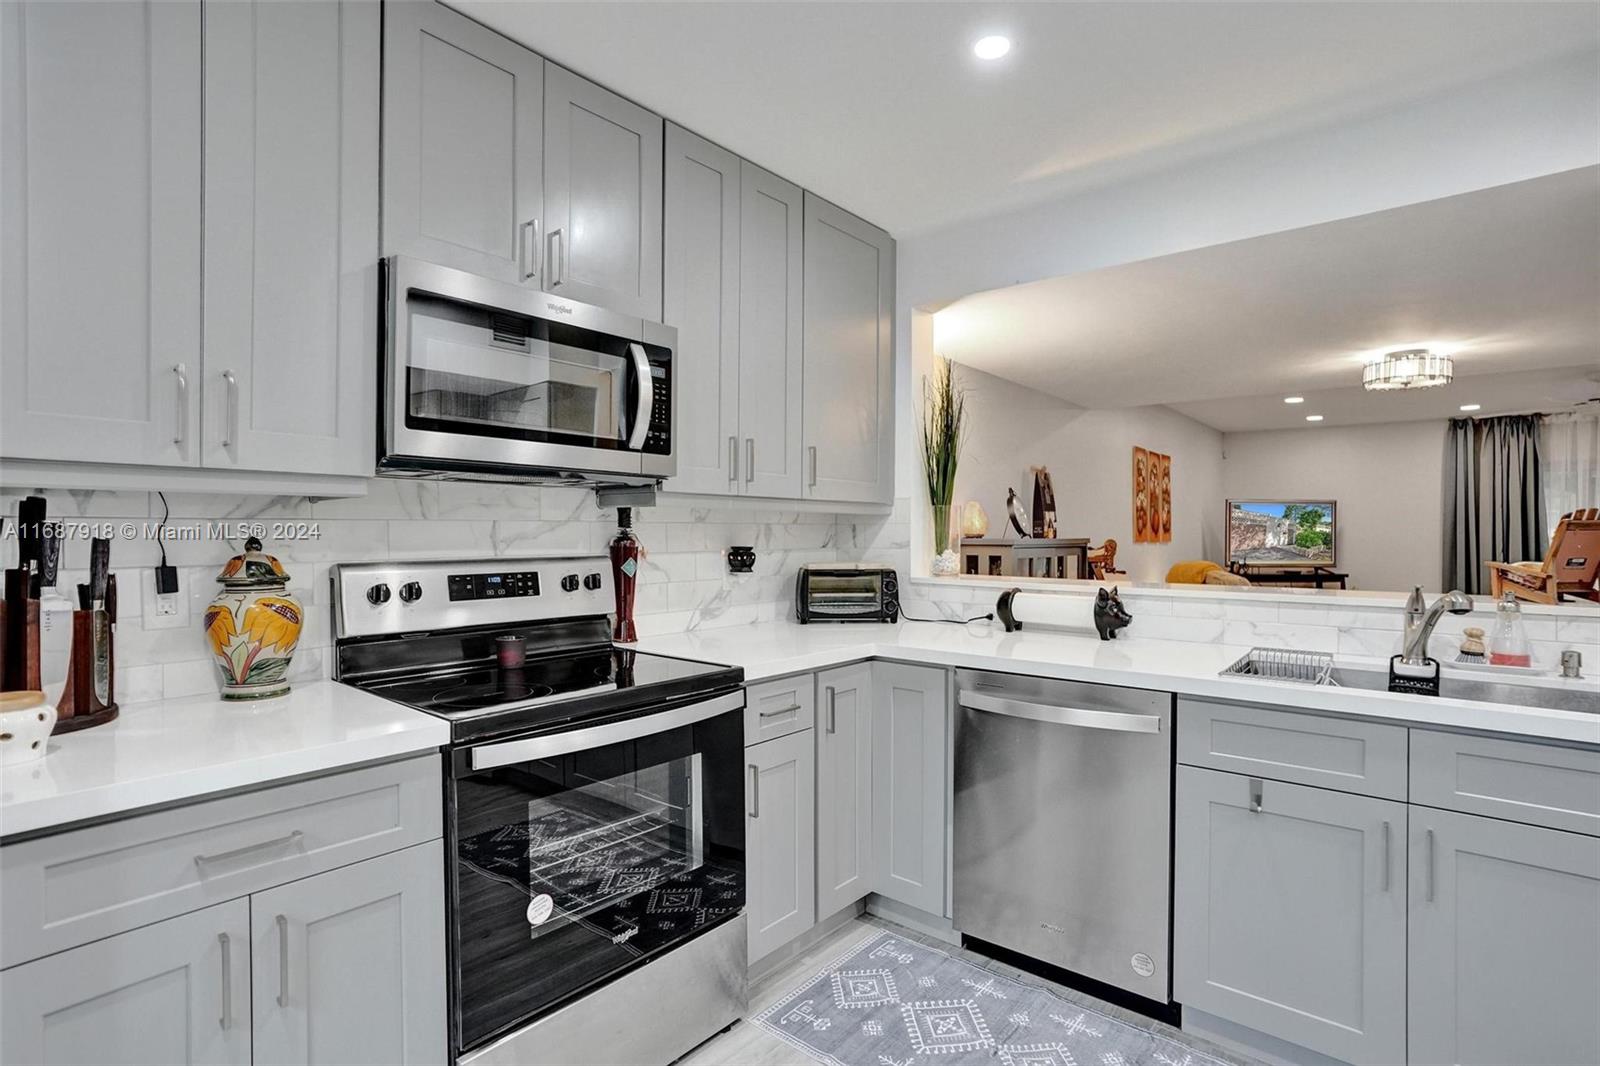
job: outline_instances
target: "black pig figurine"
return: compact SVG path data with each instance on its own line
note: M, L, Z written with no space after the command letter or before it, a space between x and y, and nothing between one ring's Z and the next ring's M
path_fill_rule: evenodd
M1131 615L1122 604L1116 587L1110 590L1101 589L1097 595L1093 613L1095 627L1103 641L1115 640L1117 630L1126 627L1131 621Z

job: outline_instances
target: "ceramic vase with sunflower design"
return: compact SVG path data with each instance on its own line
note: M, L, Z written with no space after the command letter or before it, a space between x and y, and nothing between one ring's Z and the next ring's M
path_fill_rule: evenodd
M288 575L276 558L263 552L261 541L253 537L246 540L244 552L230 559L216 578L223 588L204 614L205 635L222 675L222 698L234 700L260 699L281 695L289 691L288 670L300 636L304 614L300 602L287 591Z

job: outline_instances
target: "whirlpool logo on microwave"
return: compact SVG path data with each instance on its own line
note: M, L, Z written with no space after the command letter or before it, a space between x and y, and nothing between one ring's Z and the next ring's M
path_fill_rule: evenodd
M574 314L573 309L569 306L547 302L547 307L552 313L569 315Z

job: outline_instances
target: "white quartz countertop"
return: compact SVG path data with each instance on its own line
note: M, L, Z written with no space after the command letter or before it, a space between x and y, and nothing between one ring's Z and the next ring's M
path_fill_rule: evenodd
M1242 646L1153 640L1122 635L1112 642L1100 641L1095 634L1027 628L1009 635L997 624L956 625L927 622L902 622L898 624L811 624L775 622L644 638L640 650L743 667L748 681L826 668L872 657L937 666L971 668L1173 691L1182 694L1567 741L1600 745L1600 714L1219 676L1219 672L1249 650ZM1569 685L1591 696L1600 711L1600 682L1591 677L1580 681L1540 679L1541 686ZM1386 669L1386 662L1340 658L1340 663Z
M450 742L449 724L440 719L330 680L296 685L286 696L239 703L206 696L125 705L114 722L77 732L52 736L42 760L0 768L0 838L272 782L435 749Z

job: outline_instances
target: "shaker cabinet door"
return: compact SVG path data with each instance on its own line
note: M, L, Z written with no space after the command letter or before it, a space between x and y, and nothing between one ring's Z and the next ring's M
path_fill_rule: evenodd
M951 779L947 743L948 676L943 669L879 661L872 666L872 696L874 727L873 835L878 862L875 890L885 896L934 915L945 913L948 862L946 801Z
M251 897L254 1064L407 1066L443 1062L448 1056L444 873L441 841L435 840L258 893Z
M873 887L875 858L873 844L873 665L861 663L817 674L816 727L818 808L817 813L817 917L827 917L865 897Z
M201 9L196 1L0 3L0 288L0 457L191 466L199 461L201 206Z
M741 161L736 155L670 123L666 128L664 322L679 332L674 364L677 417L673 430L677 472L666 486L673 491L720 495L738 494L743 480L739 435L740 340L739 317Z
M858 502L890 502L893 491L893 338L895 244L886 232L809 193L805 194L803 435L806 450L805 495L813 499Z
M535 53L432 0L403 0L384 4L383 169L383 254L403 254L512 283L540 285L544 60Z
M378 223L380 26L378 5L356 0L336 2L295 1L211 4L205 19L205 187L203 456L206 467L365 476L373 471Z
M662 318L662 212L663 120L657 115L551 62L545 72L544 173L546 291L657 322Z
M1600 838L1415 806L1410 809L1409 1061L1414 1064L1563 1064L1600 1062Z
M810 929L816 921L815 864L815 740L808 729L746 748L746 818L748 865L748 959L752 963Z
M742 172L739 334L741 367L739 401L741 481L746 494L793 499L802 498L802 447L803 194L799 187L745 161Z
M241 898L100 940L0 972L0 1062L17 1066L147 1066L154 1063L247 1066L251 1061L250 956L249 903Z
M1188 1008L1204 1011L1348 1063L1390 1065L1405 1062L1406 808L1402 803L1180 765L1177 769L1174 900L1174 998Z

